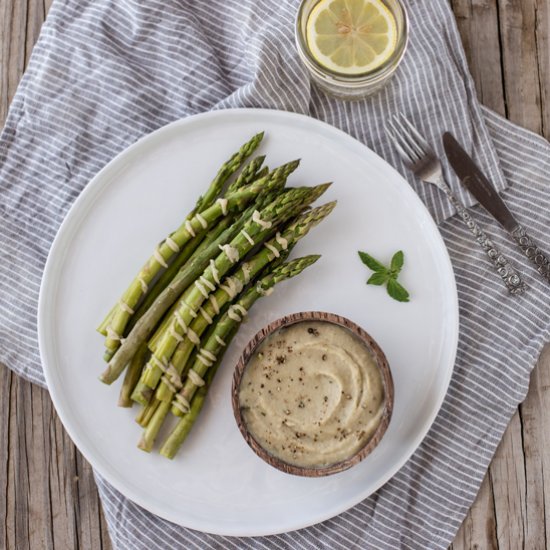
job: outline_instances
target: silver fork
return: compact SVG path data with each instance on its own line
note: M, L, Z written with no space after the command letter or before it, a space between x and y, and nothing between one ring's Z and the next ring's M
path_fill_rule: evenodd
M440 160L428 143L404 115L398 114L392 116L385 126L386 132L394 146L399 153L407 167L411 169L420 180L434 185L444 192L475 238L478 243L485 252L511 294L522 294L527 287L518 273L496 247L484 231L470 215L464 206L452 192L444 178Z

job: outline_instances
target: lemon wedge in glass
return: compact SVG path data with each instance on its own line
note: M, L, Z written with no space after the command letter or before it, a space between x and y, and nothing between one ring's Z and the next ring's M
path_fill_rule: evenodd
M397 28L394 16L381 0L320 0L311 11L306 24L306 41L311 54L318 63L327 69L340 74L353 75L368 73L378 68L390 58L396 47L397 41Z

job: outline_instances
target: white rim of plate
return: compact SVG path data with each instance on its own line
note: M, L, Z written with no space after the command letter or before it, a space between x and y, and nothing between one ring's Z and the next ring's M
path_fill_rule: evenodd
M372 150L345 132L327 123L303 114L277 110L253 108L217 110L198 114L174 121L144 136L118 154L93 177L73 203L61 224L50 249L41 281L38 305L37 324L40 354L47 386L58 416L73 442L92 467L113 487L137 505L160 517L183 527L219 536L251 537L276 535L301 529L320 523L341 514L376 492L402 468L418 448L432 426L446 396L454 368L458 344L459 326L458 298L454 273L446 246L435 222L423 203L405 179L389 164ZM62 398L52 379L54 367L47 361L51 354L50 343L45 336L48 306L53 302L57 291L55 280L55 263L64 257L64 245L70 241L68 230L72 225L79 224L78 218L92 207L95 200L109 183L108 175L118 169L118 164L137 150L156 139L163 133L177 126L183 126L218 116L250 116L275 117L278 122L286 118L290 124L297 121L331 134L345 142L345 146L364 154L368 152L373 162L384 165L384 169L393 171L410 193L411 200L416 201L426 213L426 223L430 224L441 245L441 260L446 264L453 288L452 299L454 325L452 333L453 350L442 392L424 428L412 442L409 449L386 475L379 479L375 489L361 493L353 502L329 508L326 514L314 521L298 522L292 529L255 532L250 530L243 534L212 531L199 524L183 525L180 517L152 506L138 494L101 466L94 463L93 453L80 437L68 411L63 406Z

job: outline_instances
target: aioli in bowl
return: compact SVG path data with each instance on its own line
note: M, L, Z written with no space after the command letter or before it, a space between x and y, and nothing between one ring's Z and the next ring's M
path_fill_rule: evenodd
M317 312L296 314L275 322L259 333L249 346L237 368L234 381L234 411L241 431L254 451L272 465L287 472L302 475L325 475L346 469L362 459L374 448L386 429L391 414L393 399L393 385L385 356L371 337L351 321L334 315Z

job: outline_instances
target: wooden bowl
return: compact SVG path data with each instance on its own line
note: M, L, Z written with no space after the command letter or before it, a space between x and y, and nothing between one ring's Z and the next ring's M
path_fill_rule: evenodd
M247 443L256 454L270 465L284 472L291 474L310 477L320 477L340 472L348 469L358 463L371 453L381 440L388 426L392 414L394 399L394 387L390 369L386 358L382 350L371 336L359 326L348 319L338 315L329 313L312 311L292 314L281 318L271 323L261 330L253 337L244 350L234 371L232 387L232 405L235 418L240 431ZM344 460L327 466L315 467L303 467L287 463L271 454L263 447L257 441L250 433L242 416L239 398L240 383L247 364L257 348L265 338L282 327L288 326L304 321L319 321L335 324L347 329L359 338L370 352L381 372L384 389L384 408L380 422L374 433L364 446L354 454Z

